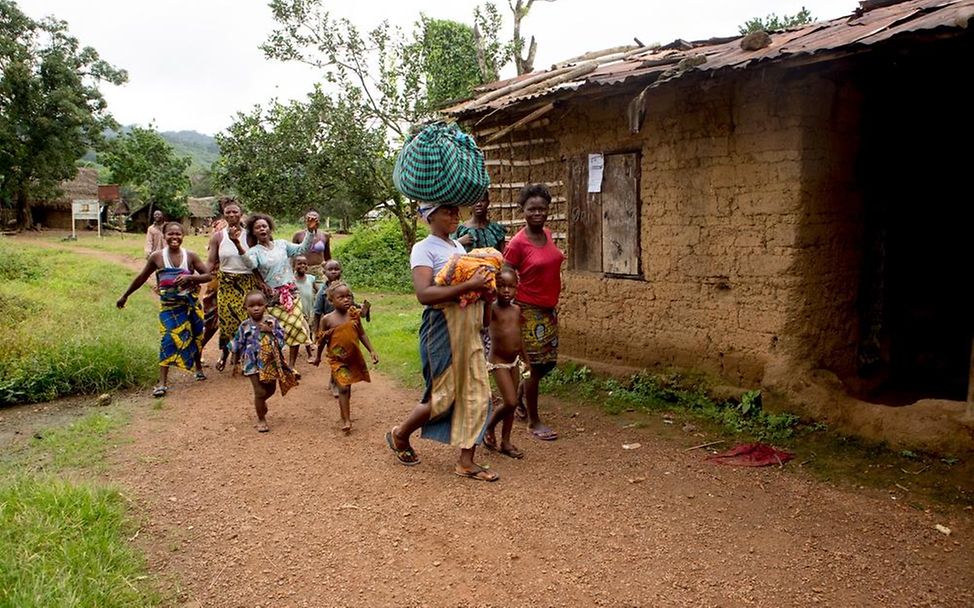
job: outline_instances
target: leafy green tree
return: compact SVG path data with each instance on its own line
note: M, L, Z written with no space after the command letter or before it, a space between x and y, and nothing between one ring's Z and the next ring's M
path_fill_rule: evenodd
M334 100L317 87L305 100L284 104L274 101L265 109L257 105L250 113L239 113L227 132L217 136L222 152L221 158L214 167L217 184L234 191L248 207L284 217L298 217L310 206L326 215L341 218L346 226L378 204L395 205L396 192L391 180L393 158L382 124L375 124L364 110L365 105L354 89ZM403 237L416 238L407 219Z
M793 15L787 15L779 16L774 13L769 14L764 18L756 17L747 21L739 27L740 34L745 35L755 31L762 30L768 32L781 30L810 23L814 20L812 14L803 6L800 11Z
M361 192L350 200L360 200L362 192L383 193L388 198L374 198L373 203L384 202L400 224L405 242L410 246L416 234L416 218L411 205L395 190L387 190L391 177L391 164L386 175L374 170L394 156L390 147L405 140L411 127L429 120L434 114L436 106L446 101L467 96L474 85L494 79L504 60L504 48L497 39L500 15L486 7L475 15L476 28L454 22L421 18L411 35L385 21L364 34L348 20L334 18L324 9L322 0L271 0L270 7L278 26L261 47L267 57L283 61L298 61L320 69L324 78L343 92L343 104L359 103L354 114L377 130L385 144L365 149L370 161L363 164L362 176L373 175L373 183L350 189ZM363 155L350 152L354 158Z
M138 200L152 203L155 208L162 209L169 218L180 218L186 216L187 210L185 198L189 189L189 179L185 173L191 162L190 157L177 157L171 147L151 125L147 128L134 126L127 132L110 139L98 154L98 161L110 170L112 181L129 188L136 193Z
M481 83L488 83L498 80L500 71L510 60L512 46L502 43L500 39L500 31L502 27L502 19L496 5L490 1L476 7L474 13L474 26L473 31Z
M0 204L16 209L18 223L25 228L33 227L29 201L59 196L59 182L73 178L77 173L76 161L82 157L89 147L101 145L103 131L116 125L97 86L103 83L122 84L127 80L127 73L102 60L93 48L80 46L78 40L69 34L66 22L50 17L37 21L28 17L11 0L0 0L0 173Z
M203 197L214 196L218 193L214 181L213 168L211 166L195 170L191 166L189 176L189 195L193 197Z
M425 15L421 15L415 42L419 47L420 67L425 84L426 99L425 106L427 110L434 110L450 101L458 101L469 97L473 87L483 83L481 69L478 60L477 35L473 27L455 21L429 18Z

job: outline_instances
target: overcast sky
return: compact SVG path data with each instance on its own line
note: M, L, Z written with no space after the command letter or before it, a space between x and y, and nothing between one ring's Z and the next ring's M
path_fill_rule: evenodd
M228 127L235 113L274 97L289 99L304 96L321 76L307 67L266 60L258 47L275 26L265 0L18 0L21 9L34 18L52 14L68 22L71 33L84 45L92 46L109 62L128 71L130 81L121 87L103 86L112 113L122 124L154 122L160 130L192 129L211 135ZM538 39L537 68L590 51L631 43L634 36L646 43L666 43L678 38L690 40L737 34L737 26L754 16L792 14L806 6L816 19L830 19L851 13L858 3L854 0L559 0L554 3L537 2L522 27ZM476 0L367 0L325 2L333 14L348 17L364 31L384 19L409 28L420 13L471 23ZM496 2L507 19L507 0ZM511 67L503 76L514 75ZM505 33L511 31L508 18Z

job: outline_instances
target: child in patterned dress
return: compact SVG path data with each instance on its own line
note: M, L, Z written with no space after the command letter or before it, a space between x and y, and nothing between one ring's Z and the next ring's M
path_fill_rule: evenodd
M233 353L234 376L240 369L243 360L242 373L251 379L254 392L254 403L258 421L257 428L258 432L268 432L269 428L266 421L267 407L267 399L273 396L279 384L282 397L299 382L286 362L282 350L285 344L284 332L278 320L267 313L267 304L265 295L259 291L253 291L246 296L245 305L249 318L241 323L235 336L228 345L229 351Z

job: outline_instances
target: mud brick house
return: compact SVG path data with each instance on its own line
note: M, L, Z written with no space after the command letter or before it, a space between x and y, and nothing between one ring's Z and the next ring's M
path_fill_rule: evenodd
M202 230L208 226L210 222L220 216L216 196L195 198L193 197L187 197L187 202L188 216L182 219L183 224L188 226L191 230L198 231Z
M974 169L971 70L974 38L967 27L974 12L974 0L914 0L903 2L865 2L854 15L790 30L653 47L620 47L577 57L546 70L487 85L446 112L470 129L484 150L490 174L493 214L514 229L519 226L516 193L525 182L546 182L554 196L550 225L567 256L560 310L563 353L576 359L636 367L663 365L705 370L739 386L786 386L813 370L850 394L872 403L900 405L924 399L953 400L962 411L967 396L974 322L970 300L972 194L967 178ZM604 166L599 192L588 193L590 156L601 153Z
M71 180L62 182L59 186L61 194L58 198L49 200L30 200L30 209L34 225L38 225L48 229L71 230L72 225L72 202L76 200L98 200L99 196L98 179L97 169L84 167L78 169L76 176Z

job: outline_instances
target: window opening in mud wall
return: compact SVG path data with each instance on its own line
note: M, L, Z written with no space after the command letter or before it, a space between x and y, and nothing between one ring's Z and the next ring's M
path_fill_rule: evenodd
M574 157L568 160L569 238L569 269L602 273L607 275L631 278L641 278L640 257L640 200L639 196L640 168L638 153L604 154L602 178L597 192L589 192L589 170L590 160L588 155Z

